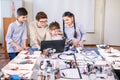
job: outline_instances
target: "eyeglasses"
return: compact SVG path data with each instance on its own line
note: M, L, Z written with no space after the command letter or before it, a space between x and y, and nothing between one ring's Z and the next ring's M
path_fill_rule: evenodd
M41 23L47 23L49 21L38 21Z

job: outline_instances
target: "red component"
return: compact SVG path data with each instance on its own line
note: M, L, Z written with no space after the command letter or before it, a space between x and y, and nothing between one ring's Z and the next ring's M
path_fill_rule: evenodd
M26 55L25 59L29 59L31 57L27 56Z
M24 54L27 55L28 55L29 52L28 51Z

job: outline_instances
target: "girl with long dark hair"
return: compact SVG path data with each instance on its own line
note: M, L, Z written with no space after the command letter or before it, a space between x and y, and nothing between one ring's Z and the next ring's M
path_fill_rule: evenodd
M79 47L77 46L81 46L82 48L83 44L83 43L86 39L86 32L83 26L79 23L75 22L75 18L73 13L69 12L65 12L62 17L63 17L63 31L64 35L67 40L71 40L73 45L74 46Z

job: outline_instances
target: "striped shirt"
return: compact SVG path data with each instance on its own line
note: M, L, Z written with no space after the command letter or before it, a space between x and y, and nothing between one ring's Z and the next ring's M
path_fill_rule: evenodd
M74 26L70 27L67 25L65 25L65 32L68 40L77 41L81 41L81 40L85 41L86 39L86 32L83 26L79 23L75 23L76 25L77 38L74 38Z
M16 21L10 24L8 28L8 30L6 36L7 52L9 53L10 52L18 52L17 48L11 44L9 44L13 41L18 44L22 47L23 47L23 40L27 39L27 31L26 22L22 24L20 24L16 19Z

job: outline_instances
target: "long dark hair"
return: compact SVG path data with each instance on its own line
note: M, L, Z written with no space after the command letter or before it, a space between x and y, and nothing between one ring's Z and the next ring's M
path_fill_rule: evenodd
M74 27L74 38L77 38L77 34L76 30L75 19L74 14L70 12L65 12L62 17L67 17L65 16L69 17L73 17ZM67 38L67 36L65 32L65 24L63 19L63 32L65 37Z

